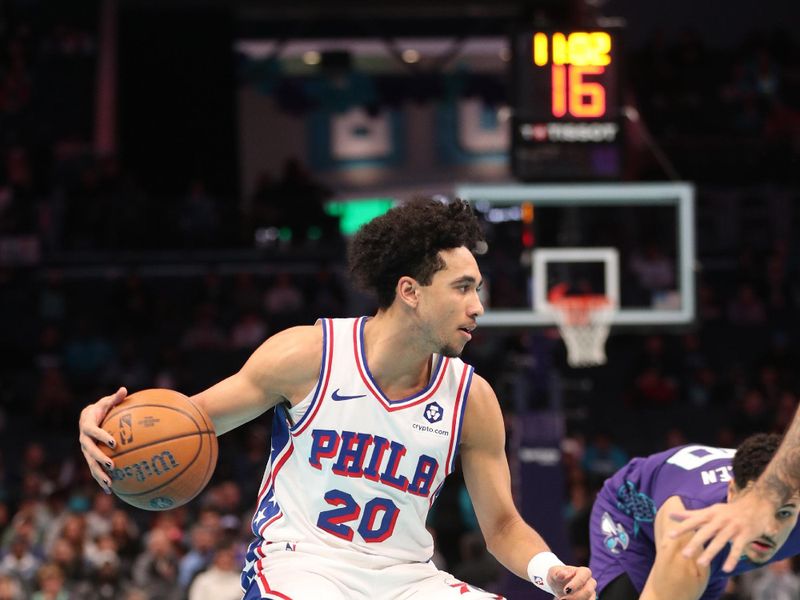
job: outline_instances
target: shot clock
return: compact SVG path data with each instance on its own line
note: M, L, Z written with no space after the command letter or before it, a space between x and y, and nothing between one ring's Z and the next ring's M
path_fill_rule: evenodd
M512 144L512 166L515 176L523 181L616 179L621 175L623 147L619 81L620 43L619 29L557 30L532 30L517 32L513 37L513 83L512 100L514 110Z

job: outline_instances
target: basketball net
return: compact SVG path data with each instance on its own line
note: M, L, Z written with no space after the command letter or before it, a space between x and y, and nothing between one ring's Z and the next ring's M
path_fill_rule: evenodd
M560 334L566 345L568 365L575 368L598 366L606 363L605 345L616 308L608 297L599 294L563 295L563 290L557 290L551 294L549 301L555 315Z

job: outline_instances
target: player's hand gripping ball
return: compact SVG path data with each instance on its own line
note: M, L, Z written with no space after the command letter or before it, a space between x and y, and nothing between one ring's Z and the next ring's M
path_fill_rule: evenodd
M186 396L176 391L165 389L146 389L131 395L108 413L101 425L117 442L114 449L101 445L102 451L115 461L111 474L112 491L122 500L139 508L156 511L174 508L189 502L203 490L212 476L218 458L218 445L213 423L206 413Z

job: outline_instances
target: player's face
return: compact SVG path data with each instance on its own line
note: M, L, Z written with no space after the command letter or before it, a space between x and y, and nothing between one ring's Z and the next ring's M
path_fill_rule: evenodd
M424 287L424 296L420 306L420 314L441 354L450 357L460 356L466 343L472 338L472 332L476 326L476 318L485 311L477 293L483 283L476 260L470 251L464 247L439 252L447 266L434 274L430 285Z
M745 547L744 554L752 563L763 564L770 560L784 544L798 521L798 512L800 508L800 496L796 495L776 511L773 523L769 530L762 533L762 535L752 541ZM735 491L730 499L734 502L741 492Z

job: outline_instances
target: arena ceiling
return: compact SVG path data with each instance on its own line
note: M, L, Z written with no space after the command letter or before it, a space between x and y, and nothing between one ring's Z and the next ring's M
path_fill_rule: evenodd
M514 25L525 22L543 25L569 20L573 22L605 0L322 0L297 0L289 2L273 2L262 0L126 0L125 7L149 7L164 10L169 8L195 10L201 7L230 11L234 17L238 35L246 37L333 37L426 35L437 36L447 35L470 36L507 34Z

